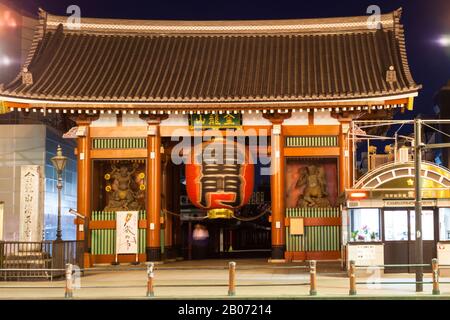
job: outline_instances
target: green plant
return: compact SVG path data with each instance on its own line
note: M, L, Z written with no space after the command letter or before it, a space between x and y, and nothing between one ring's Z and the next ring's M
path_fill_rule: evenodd
M353 241L356 241L356 239L358 235L359 231L357 230L352 232L351 233L351 237Z

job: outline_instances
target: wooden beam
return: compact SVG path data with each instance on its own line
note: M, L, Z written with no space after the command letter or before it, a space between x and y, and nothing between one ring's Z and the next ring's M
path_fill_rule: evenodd
M115 255L106 254L104 255L92 255L92 262L98 264L109 264L115 261ZM121 263L130 263L135 262L136 256L137 255L131 254L124 255L122 254L118 256L118 262ZM138 261L141 262L145 262L146 260L146 254L138 254Z
M126 159L143 158L143 159L147 158L147 150L145 149L94 149L92 150L91 151L91 159Z
M231 136L243 136L241 135L249 136L270 135L271 126L269 125L258 126L254 125L249 125L247 126L242 126L242 129L235 131ZM160 126L160 131L161 137L171 137L177 133L184 133L184 136L190 136L190 137L194 136L194 130L190 129L187 125L185 126ZM226 135L226 131L222 130L214 130L214 134L219 134ZM212 132L209 129L208 132Z
M99 220L95 221L89 221L89 229L91 230L104 229L116 229L116 221L114 220ZM147 228L147 220L145 219L143 220L139 220L138 223L138 227L139 229L143 229Z
M340 148L338 147L319 147L315 148L309 147L305 148L293 147L285 147L284 149L284 153L285 157L298 157L296 156L309 157L329 156L338 157L340 154Z
M306 125L296 126L284 125L282 129L283 129L283 135L288 136L338 136L340 131L340 125Z
M147 137L147 126L138 126L128 127L124 126L120 127L91 127L91 138L129 138L139 137L143 138Z

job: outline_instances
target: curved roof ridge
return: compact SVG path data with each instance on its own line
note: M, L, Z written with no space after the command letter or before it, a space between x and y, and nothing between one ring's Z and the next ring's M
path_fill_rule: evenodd
M81 17L81 25L79 30L72 31L95 32L118 33L134 33L138 32L157 33L188 33L192 34L201 33L262 33L325 32L330 33L360 31L364 30L369 31L374 31L368 27L370 15L365 16L358 16L323 18L289 19L267 20L219 20L209 21L205 20L201 21L177 20L145 20L123 19L93 18L85 18ZM51 29L55 29L58 25L62 24L65 30L70 29L71 24L68 21L69 16L60 16L49 14L41 9L46 17L46 28ZM398 9L392 12L381 15L380 23L384 29L395 29L396 17L402 9Z

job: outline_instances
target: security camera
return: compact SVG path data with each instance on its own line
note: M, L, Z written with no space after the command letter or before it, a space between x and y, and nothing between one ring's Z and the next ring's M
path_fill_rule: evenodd
M82 219L83 219L87 218L83 215L79 213L73 209L70 208L69 210L69 214L70 213L77 216L78 217Z

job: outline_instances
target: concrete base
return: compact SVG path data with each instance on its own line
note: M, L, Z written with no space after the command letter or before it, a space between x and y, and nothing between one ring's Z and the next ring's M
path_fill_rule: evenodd
M91 257L90 253L85 252L83 256L84 264L84 268L88 268L92 267L91 261Z
M161 249L160 247L151 248L147 247L146 250L147 257L147 261L151 261L152 262L157 261L161 261L162 260Z
M278 260L279 259L285 259L285 253L286 249L285 245L272 245L271 258L272 259Z

